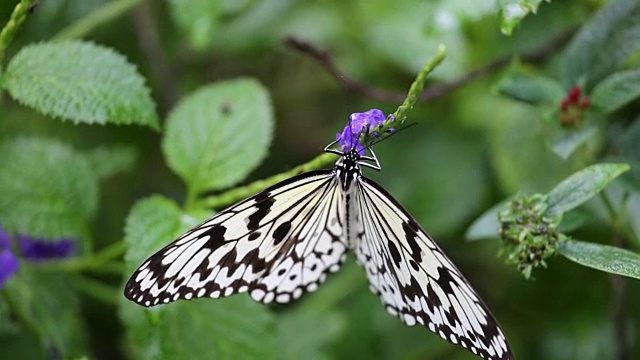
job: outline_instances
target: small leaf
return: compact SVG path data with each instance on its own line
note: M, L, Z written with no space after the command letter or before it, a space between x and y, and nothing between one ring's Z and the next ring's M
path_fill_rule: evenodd
M169 3L169 7L172 18L178 27L187 35L190 42L194 48L201 50L206 49L210 44L213 38L217 35L216 31L222 16L220 1L182 0L178 1L172 0Z
M505 35L510 36L514 28L530 13L535 14L542 0L498 0L501 19L501 32Z
M507 199L496 204L479 216L469 227L466 232L465 238L470 241L495 238L499 237L500 226L501 226L497 215L505 208L510 199Z
M83 237L86 233L91 219L96 211L98 199L97 180L88 163L84 157L66 145L56 141L34 138L20 138L0 143L0 207L0 221L7 231L51 239L63 237Z
M237 183L259 164L266 154L272 136L273 118L271 103L267 91L255 80L241 79L214 84L204 87L182 100L169 116L163 141L163 149L169 165L188 185L193 192L223 188Z
M592 197L605 188L607 184L613 180L618 176L629 169L629 165L625 164L596 164L588 167L573 174L564 180L548 193L548 212L551 214L560 214L570 210L578 206Z
M640 97L640 70L635 70L621 71L612 74L606 78L595 87L592 94L591 99L592 104L603 111L608 114L613 112L619 109Z
M499 81L498 85L498 89L500 93L513 99L519 101L534 105L545 104L560 106L560 102L565 95L565 90L559 82L551 78L535 75L526 74L521 72L513 71Z
M598 127L594 125L588 126L579 129L563 131L559 133L557 137L551 141L550 147L559 157L566 160L582 145L593 139L598 133Z
M136 151L133 147L125 146L113 146L109 147L105 146L100 146L85 153L86 158L95 175L100 179L106 178L117 173L130 171L134 168L138 155Z
M578 34L574 37L564 53L561 65L563 84L568 88L578 84L582 79L587 90L592 89L594 85L613 72L621 68L626 62L628 58L640 48L640 38L638 34L640 30L640 2L636 0L613 0L599 10L589 23L582 27Z
M267 308L254 302L245 294L223 299L201 299L189 301L179 301L168 306L162 305L148 310L121 297L120 316L126 327L129 344L137 358L173 359L188 358L206 359L229 358L276 358L274 326L273 317ZM125 233L127 248L125 256L126 267L128 275L147 258L176 237L182 232L193 225L173 201L160 196L154 196L137 202L132 209L127 219Z
M75 41L40 43L23 47L10 61L0 83L17 101L47 115L76 123L101 124L111 123L118 124L136 124L159 128L155 106L142 77L134 67L123 56L108 48L85 42Z
M558 250L559 253L568 259L582 265L614 274L640 279L640 254L635 253L627 250L611 246L592 243L573 240L570 240L562 244Z

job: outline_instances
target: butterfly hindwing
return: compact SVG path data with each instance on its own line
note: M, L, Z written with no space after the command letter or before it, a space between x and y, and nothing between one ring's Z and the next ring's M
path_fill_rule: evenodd
M365 268L372 292L378 294L389 313L401 318L404 323L410 326L421 324L451 343L458 344L487 359L514 359L497 322L486 306L458 270L429 236L398 202L382 188L371 180L361 177L354 195L355 207L360 214L361 225L352 222L352 226L359 229L355 234L357 260Z
M248 291L255 300L267 303L272 301L287 302L300 296L304 291L313 291L323 281L328 271L337 271L345 257L346 245L341 241L345 206L342 202L336 180L331 171L314 171L281 182L219 213L186 233L149 258L131 277L125 288L125 297L146 307L182 299L205 297L223 297L236 293Z

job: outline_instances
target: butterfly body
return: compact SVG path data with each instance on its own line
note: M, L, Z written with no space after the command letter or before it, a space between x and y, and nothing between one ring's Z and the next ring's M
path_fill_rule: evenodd
M125 288L125 297L143 306L152 306L177 300L204 297L218 298L247 291L254 300L264 303L287 303L307 292L315 291L330 272L336 272L345 260L349 248L355 252L357 262L365 269L371 290L378 295L388 312L398 317L407 325L423 325L449 342L460 345L487 359L514 359L501 329L482 301L457 269L429 236L402 206L379 185L362 175L361 165L379 169L376 157L362 156L354 149L342 153L333 169L312 171L281 182L221 212L189 231L145 261L132 276Z

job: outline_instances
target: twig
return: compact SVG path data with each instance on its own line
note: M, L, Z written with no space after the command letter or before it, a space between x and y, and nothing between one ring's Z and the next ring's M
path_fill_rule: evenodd
M152 10L151 5L148 0L142 0L133 13L134 24L139 46L148 61L149 69L158 85L153 87L159 89L161 101L159 103L161 113L165 113L175 105L179 98L177 82L178 82L163 50L157 24L152 14Z
M6 50L14 37L17 31L25 20L27 15L33 11L35 5L37 5L36 0L22 0L16 6L13 11L9 20L0 32L0 70L3 62Z
M395 103L401 102L405 98L405 93L389 91L364 84L344 74L337 66L328 52L321 50L306 42L291 36L284 39L285 44L291 48L315 59L326 71L349 91L359 94L374 100ZM425 101L440 97L476 79L492 73L509 64L512 60L512 54L495 60L448 82L427 86L418 101ZM572 36L575 30L570 30L555 38L548 43L522 56L524 61L536 63L543 61L557 49L564 45Z

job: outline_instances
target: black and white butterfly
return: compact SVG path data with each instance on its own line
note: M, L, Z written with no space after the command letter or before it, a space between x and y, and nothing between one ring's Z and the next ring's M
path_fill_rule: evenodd
M371 156L364 156L360 147L352 146L345 151L331 149L337 140L324 149L341 156L333 169L308 172L276 184L221 212L187 232L145 261L130 278L125 288L125 297L147 307L183 299L224 297L237 293L248 292L255 301L266 303L287 303L307 292L315 291L330 272L336 272L345 260L349 249L355 251L357 261L366 271L371 290L378 295L389 313L398 317L407 325L421 324L451 343L462 346L486 359L513 359L513 355L497 322L488 309L460 272L430 237L403 207L379 185L362 175L361 166L381 170L380 164L370 148Z

